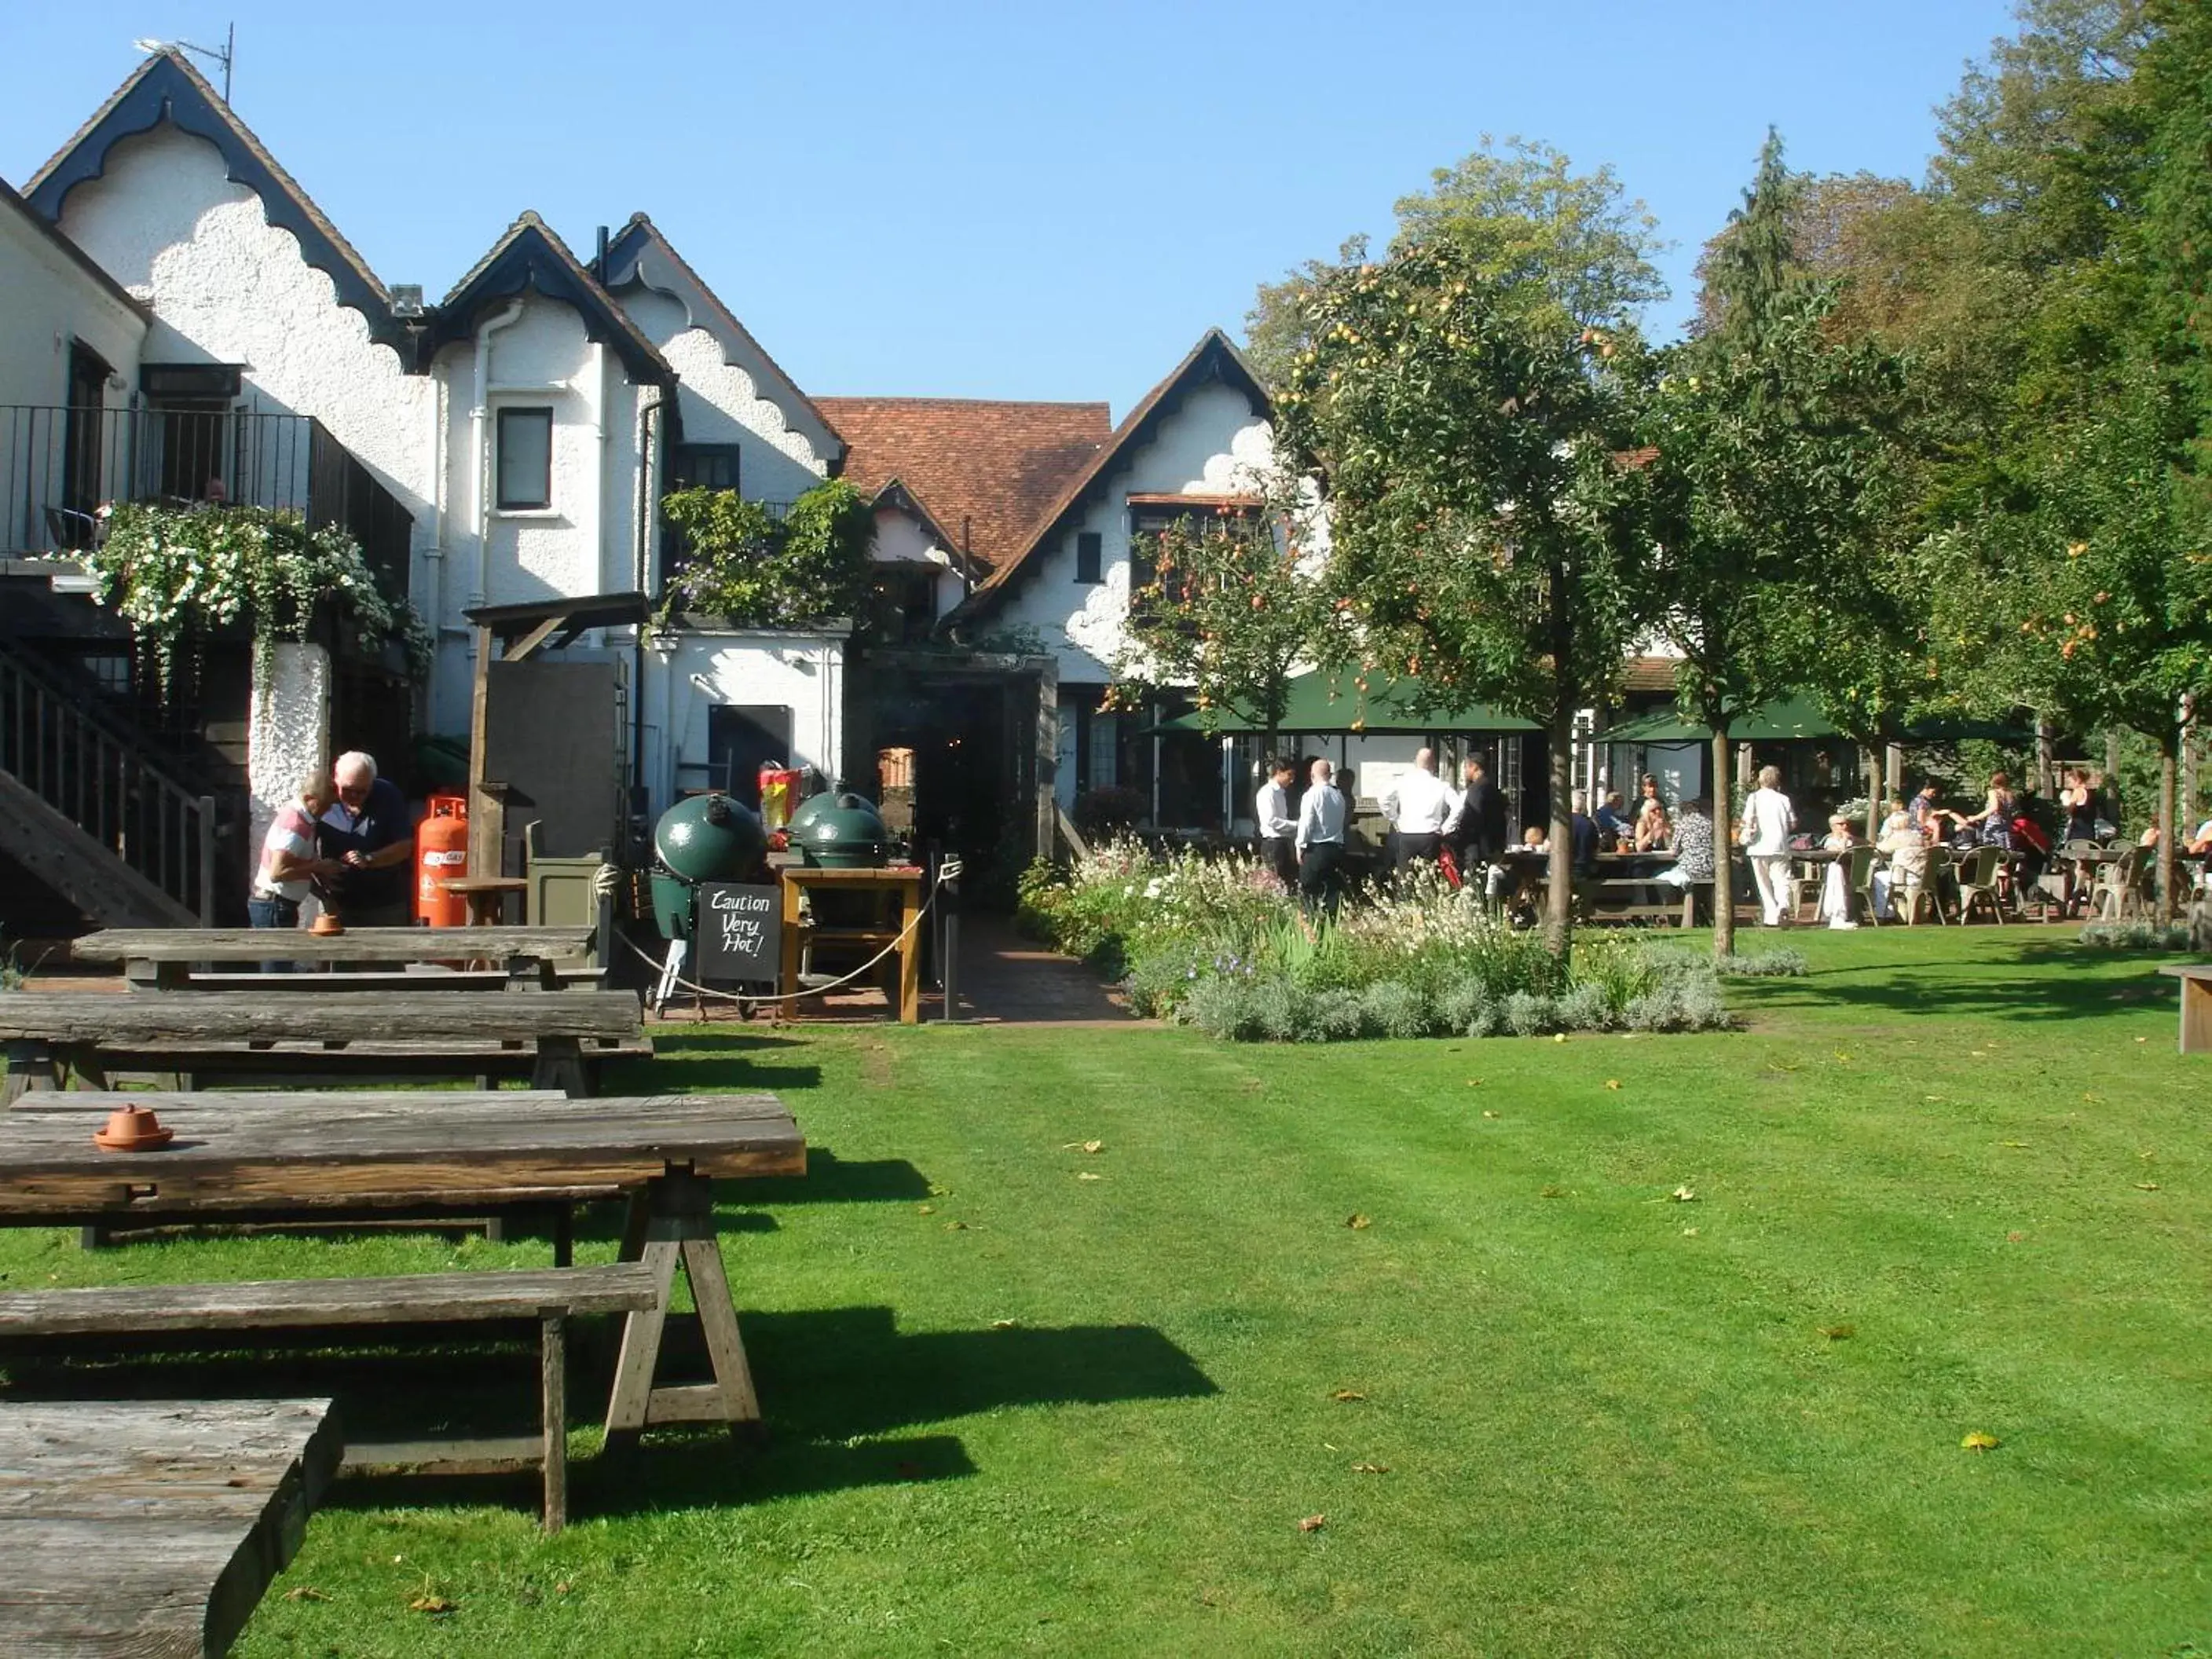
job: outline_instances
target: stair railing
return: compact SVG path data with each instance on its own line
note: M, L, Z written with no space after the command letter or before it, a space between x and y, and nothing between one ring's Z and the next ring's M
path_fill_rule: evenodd
M172 899L211 927L215 919L217 812L215 797L191 793L161 769L142 746L119 738L16 653L0 648L0 768Z

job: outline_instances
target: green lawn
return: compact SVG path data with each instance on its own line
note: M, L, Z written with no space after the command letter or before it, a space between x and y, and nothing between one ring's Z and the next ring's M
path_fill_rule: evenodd
M775 1089L793 1104L815 1151L811 1177L732 1194L725 1244L775 1443L750 1459L714 1437L671 1438L619 1483L585 1455L567 1534L543 1540L525 1509L533 1488L342 1489L247 1632L242 1655L872 1653L2185 1654L2212 1650L2212 1187L2205 1146L2212 1060L2174 1054L2174 990L2149 958L2081 954L2065 929L1799 933L1812 977L1730 985L1749 1028L1730 1035L1237 1048L1170 1030L884 1028L662 1038L664 1058L623 1086ZM437 1237L217 1240L82 1255L62 1235L0 1234L10 1284L535 1264L544 1247ZM579 1454L595 1393L578 1378Z

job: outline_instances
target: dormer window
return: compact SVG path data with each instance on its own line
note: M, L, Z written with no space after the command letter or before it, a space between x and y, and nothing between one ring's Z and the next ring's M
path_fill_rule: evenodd
M550 507L551 408L504 408L497 413L496 441L497 507L501 510L542 510Z

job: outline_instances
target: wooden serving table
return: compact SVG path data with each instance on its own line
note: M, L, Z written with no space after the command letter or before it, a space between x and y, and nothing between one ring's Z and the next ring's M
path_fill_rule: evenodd
M527 891L529 882L522 877L448 877L439 883L443 890L463 898L468 906L471 927L480 928L503 925L506 896Z
M360 1107L301 1094L295 1109L229 1105L221 1093L188 1097L159 1114L176 1138L161 1147L125 1154L100 1152L91 1139L101 1114L68 1109L66 1094L0 1115L0 1227L98 1224L118 1228L219 1214L311 1219L333 1207L362 1206L483 1207L615 1188L630 1201L619 1259L645 1263L655 1276L658 1305L627 1316L606 1427L614 1442L658 1424L696 1421L757 1425L760 1411L732 1307L710 1199L713 1178L804 1175L805 1143L788 1109L769 1094L530 1100L521 1109L482 1098L448 1109ZM682 1266L697 1309L714 1380L686 1387L654 1384L674 1272Z
M827 868L792 863L776 872L783 886L783 914L781 1018L787 1022L797 1019L799 966L809 942L841 942L878 951L896 943L899 964L898 1017L902 1023L919 1024L922 939L920 924L924 874L921 867L909 866L874 868ZM800 896L808 890L896 895L899 902L899 927L821 926L800 921Z
M10 1655L221 1655L228 1650L274 1577L298 1552L307 1515L320 1499L339 1462L342 1441L327 1399L202 1402L100 1401L0 1404L0 1547L9 1566L0 1585L0 1650Z
M503 963L510 976L523 984L557 985L556 964L584 959L595 946L595 929L583 927L512 927L504 925L465 930L410 927L369 927L320 936L305 929L202 928L119 929L100 930L72 942L72 956L82 962L121 962L133 987L186 988L196 963L255 963L276 955L294 962L377 965L392 968L447 961L459 956Z

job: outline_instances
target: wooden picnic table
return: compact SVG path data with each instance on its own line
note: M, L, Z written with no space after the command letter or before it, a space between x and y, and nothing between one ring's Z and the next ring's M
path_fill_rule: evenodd
M595 929L585 927L497 927L459 930L412 927L369 927L320 936L305 929L204 928L107 929L74 940L71 955L81 962L122 962L132 983L179 989L188 984L194 963L257 963L273 957L300 963L375 964L393 967L465 957L503 963L511 975L554 983L553 965L587 957L595 946Z
M293 1110L227 1104L223 1094L193 1095L159 1114L176 1138L162 1147L128 1153L103 1152L91 1140L101 1114L69 1109L64 1094L0 1115L0 1226L131 1225L216 1214L313 1218L332 1206L364 1204L478 1206L612 1188L629 1196L620 1260L646 1262L657 1279L659 1305L627 1316L606 1428L617 1438L666 1421L757 1424L759 1409L732 1303L712 1209L711 1182L717 1178L804 1175L805 1142L787 1108L769 1094L531 1100L519 1111L500 1099L445 1107L426 1094L406 1108L328 1103L304 1092ZM686 1387L655 1386L673 1273L682 1266L697 1309L714 1381Z
M488 1043L534 1051L533 1085L586 1093L599 1049L637 1040L642 1033L641 1009L633 993L575 989L556 995L457 996L440 992L297 993L275 998L258 992L163 992L137 995L35 991L0 992L0 1041L9 1061L0 1106L29 1089L57 1087L64 1068L100 1087L110 1070L148 1066L173 1072L283 1068L374 1072L389 1065L385 1043L430 1043L423 1057L432 1069L472 1070L477 1046ZM439 1043L465 1046L465 1052L441 1066Z
M257 1400L215 1402L80 1401L0 1404L0 1548L9 1565L0 1578L0 1653L27 1655L221 1655L228 1650L274 1577L298 1552L307 1515L319 1501L338 1463L343 1443L328 1400Z

